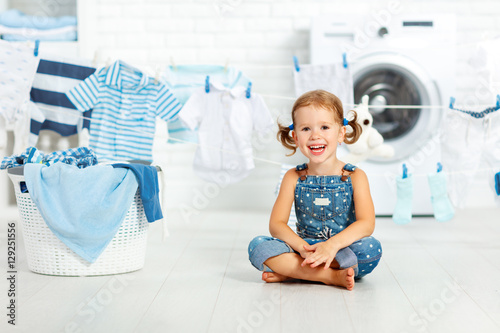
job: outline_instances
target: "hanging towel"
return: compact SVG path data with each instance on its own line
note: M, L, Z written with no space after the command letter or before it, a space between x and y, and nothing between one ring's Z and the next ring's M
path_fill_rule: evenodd
M162 212L159 199L159 194L158 173L156 167L147 165L132 163L129 164L125 163L118 163L111 165L115 168L121 168L130 169L134 174L139 185L140 195L148 222L154 222L163 218Z
M342 102L344 104L354 104L354 98L353 79L349 67L345 68L342 63L331 63L333 64L310 65L306 64L300 66L300 71L293 70L294 75L295 89L296 96L298 97L304 93L313 90L322 89L332 93L338 97Z
M51 231L65 244L77 254L89 262L93 263L105 249L117 232L130 207L137 189L137 180L131 171L121 168L116 169L107 165L99 165L82 169L62 163L57 163L49 167L41 164L27 164L24 168L25 181L30 195Z

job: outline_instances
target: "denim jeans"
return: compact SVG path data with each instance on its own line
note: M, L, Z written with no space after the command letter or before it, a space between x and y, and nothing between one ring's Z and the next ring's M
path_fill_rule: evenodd
M335 259L338 262L341 269L347 268L358 264L357 269L355 269L355 278L360 278L372 272L379 262L382 254L382 250L380 242L372 236L360 239L351 245L337 252ZM251 241L248 248L249 258L253 266L262 271L273 271L263 264L268 259L284 253L297 253L286 243L279 239L267 236L258 236ZM311 245L324 241L319 239L305 238L304 240Z

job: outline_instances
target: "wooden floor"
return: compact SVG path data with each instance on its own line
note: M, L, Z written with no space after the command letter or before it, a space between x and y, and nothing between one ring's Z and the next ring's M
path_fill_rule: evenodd
M202 212L189 222L173 212L169 217L170 237L163 243L161 237L161 224L151 225L146 263L142 270L124 275L93 277L59 277L39 275L29 271L22 247L17 249L18 260L16 329L6 324L7 284L3 277L1 285L2 332L266 332L381 332L385 333L424 332L473 332L477 333L500 332L500 209L462 211L450 222L440 223L430 218L419 218L404 226L397 226L389 219L378 219L375 235L383 244L383 258L375 271L357 283L353 292L318 284L293 282L277 284L264 284L260 278L261 274L251 266L247 258L247 245L254 236L267 233L267 214L237 211ZM1 268L7 273L5 224L11 219L2 217Z

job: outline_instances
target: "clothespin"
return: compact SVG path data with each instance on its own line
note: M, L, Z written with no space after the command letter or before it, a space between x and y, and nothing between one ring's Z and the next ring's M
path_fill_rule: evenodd
M402 178L404 179L408 177L408 171L407 167L405 163L403 163L402 167L403 171Z
M297 72L301 71L300 70L298 58L295 56L293 56L294 65Z
M248 86L246 92L246 98L248 98L248 100L251 96L251 91L252 83L250 82L249 81Z
M496 100L496 110L500 109L500 95L498 94L497 93Z
M344 68L348 68L348 65L346 52L345 51L342 55L343 61L343 66Z
M35 40L34 52L34 56L37 57L39 53L40 40Z
M455 99L454 97L450 97L450 101L449 108L452 109L454 108Z
M206 93L209 93L210 92L209 81L209 76L207 76L206 79L205 85L205 89Z
M437 171L438 173L442 171L443 167L441 163L439 161L437 164Z

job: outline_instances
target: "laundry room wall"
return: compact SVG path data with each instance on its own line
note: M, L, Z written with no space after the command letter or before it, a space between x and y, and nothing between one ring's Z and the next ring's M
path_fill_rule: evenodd
M289 123L289 111L293 101L292 56L296 55L301 63L309 63L309 34L311 19L323 14L340 15L363 12L372 17L373 21L390 19L392 15L407 13L457 13L459 48L457 70L457 100L466 100L469 106L492 103L489 97L477 92L482 88L478 71L468 62L478 41L497 35L500 31L500 3L496 1L451 0L447 1L421 0L417 1L397 0L382 1L366 0L351 1L313 0L303 1L291 0L79 0L78 4L79 16L79 52L81 56L97 60L102 66L116 59L121 59L154 75L170 64L214 64L236 66L253 80L253 92L262 94L274 118L284 123ZM294 164L302 161L300 156L286 157L286 151L275 141L274 134L253 138L257 166L248 178L239 183L222 187L202 181L195 176L191 167L195 146L187 144L166 145L166 125L159 123L155 145L155 158L163 167L167 181L166 196L168 208L183 208L187 220L206 209L214 208L255 209L271 209L282 162ZM490 190L484 190L487 181L479 176L475 195L470 195L469 206L492 205L493 201Z

